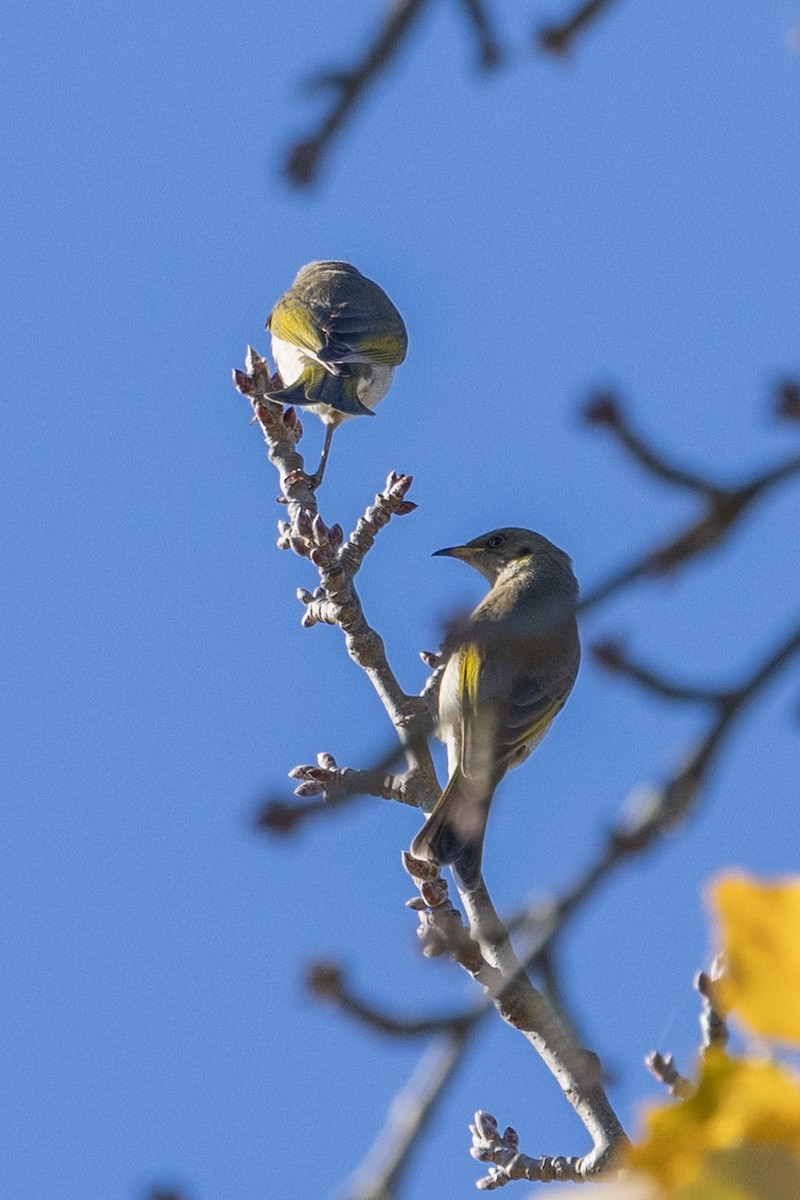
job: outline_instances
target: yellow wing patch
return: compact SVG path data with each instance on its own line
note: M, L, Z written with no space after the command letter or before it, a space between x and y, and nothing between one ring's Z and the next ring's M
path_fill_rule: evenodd
M300 348L316 353L322 349L325 340L322 332L307 309L299 307L287 307L279 303L270 315L268 325L271 332L279 338Z
M481 664L481 660L478 648L475 644L467 644L463 648L459 666L459 691L461 698L467 697L473 704L477 695Z
M403 362L406 354L406 346L404 342L391 332L383 335L375 335L363 340L359 339L354 349L364 355L366 361L391 366L396 366Z
M565 703L565 698L556 701L543 712L537 718L531 725L521 733L511 748L512 752L517 752L529 743L536 740L545 733L554 719Z

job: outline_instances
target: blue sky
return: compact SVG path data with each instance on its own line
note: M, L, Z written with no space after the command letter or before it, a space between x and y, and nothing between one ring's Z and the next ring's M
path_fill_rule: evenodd
M774 380L800 371L799 58L786 43L800 10L795 0L653 6L620 0L563 63L517 54L499 74L478 77L458 6L436 4L335 149L318 189L292 192L279 177L280 156L322 108L300 88L307 73L351 61L378 17L372 2L152 4L135 8L28 4L8 18L2 99L3 463L3 774L1 1191L17 1200L129 1200L157 1183L181 1186L190 1200L328 1196L359 1160L421 1047L380 1041L303 996L302 969L316 955L343 959L365 995L402 1013L463 1004L474 992L458 971L420 960L399 855L418 825L412 812L370 800L275 844L249 831L252 805L322 748L354 767L367 763L389 734L378 703L330 628L300 629L295 587L310 583L309 566L274 548L276 480L229 376L249 341L265 352L264 317L302 262L343 257L382 283L407 319L411 351L375 421L354 421L338 434L321 501L326 518L350 526L392 468L412 473L418 510L383 533L360 578L365 606L409 690L425 679L416 651L435 646L446 613L482 595L480 578L429 553L503 523L533 526L569 551L584 587L688 519L691 502L642 477L579 413L593 387L619 387L639 427L679 459L731 482L796 449L797 432L769 415ZM744 723L691 824L612 882L572 927L560 954L566 984L587 1039L613 1070L612 1099L628 1125L652 1086L640 1062L656 1046L689 1065L698 1034L691 975L708 957L702 882L730 863L767 873L797 871L797 669L782 676ZM626 796L676 765L704 718L636 693L586 661L571 701L531 763L506 781L494 810L485 873L499 904L563 887L591 857ZM797 482L751 513L723 549L678 578L642 585L587 617L583 641L620 634L653 665L700 682L734 681L797 620ZM467 1154L466 1123L477 1106L518 1127L529 1153L582 1153L585 1136L530 1050L498 1022L469 1060L413 1166L405 1195L427 1197L433 1172L441 1200L467 1196L478 1172ZM496 1L501 33L519 49L534 22L560 13ZM322 429L309 419L305 444L313 461ZM364 849L364 872L342 872L355 847Z

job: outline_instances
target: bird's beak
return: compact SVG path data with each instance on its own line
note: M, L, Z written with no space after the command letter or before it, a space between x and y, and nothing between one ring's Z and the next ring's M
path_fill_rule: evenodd
M465 545L445 548L435 551L432 556L443 556L452 557L466 561L475 557L478 552L478 548Z

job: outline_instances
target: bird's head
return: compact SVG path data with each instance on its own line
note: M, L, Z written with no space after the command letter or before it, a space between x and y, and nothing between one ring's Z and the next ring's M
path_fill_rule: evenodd
M445 548L435 552L435 556L446 556L461 559L479 571L492 585L510 569L523 569L529 567L535 571L539 568L567 573L572 578L572 569L569 557L546 538L533 531L517 527L494 529L462 545Z

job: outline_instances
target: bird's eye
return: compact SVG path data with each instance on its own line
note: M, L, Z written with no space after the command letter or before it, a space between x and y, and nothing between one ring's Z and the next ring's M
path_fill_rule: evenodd
M492 549L499 548L506 540L503 535L496 534L487 540L487 548Z

